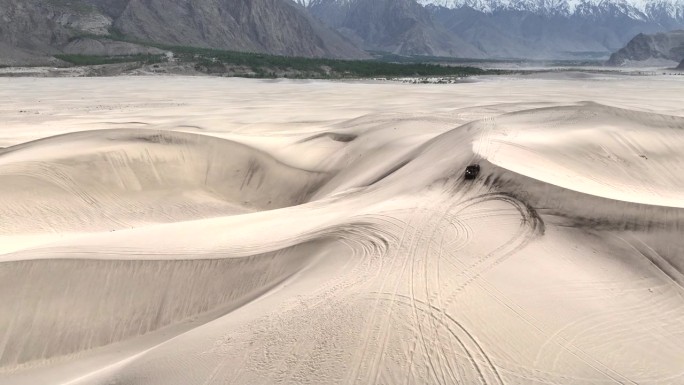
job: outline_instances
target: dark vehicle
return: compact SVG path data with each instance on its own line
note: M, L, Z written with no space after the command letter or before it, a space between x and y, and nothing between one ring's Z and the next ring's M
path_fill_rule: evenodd
M472 165L470 165L466 167L465 174L465 178L466 180L470 180L475 179L478 175L480 171L480 166L476 164Z

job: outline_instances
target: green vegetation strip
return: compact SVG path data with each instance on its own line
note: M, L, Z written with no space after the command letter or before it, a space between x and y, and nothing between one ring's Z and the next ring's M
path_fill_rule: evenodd
M197 63L197 68L210 72L223 72L226 67L241 67L248 70L256 77L292 77L315 78L360 78L416 76L459 76L478 75L499 73L501 71L489 71L474 67L419 63L395 63L373 60L343 60L316 58L291 57L261 54L218 50L214 49L179 46L156 46L173 52L180 61Z
M163 55L140 55L118 56L106 56L80 55L62 54L60 55L55 55L56 58L75 65L87 66L88 65L102 65L106 64L129 63L139 62L145 64L151 64L163 62Z

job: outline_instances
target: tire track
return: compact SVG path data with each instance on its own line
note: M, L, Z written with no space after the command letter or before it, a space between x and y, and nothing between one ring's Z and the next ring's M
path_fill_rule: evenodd
M414 307L425 314L434 319L455 339L469 358L482 384L486 385L490 384L486 378L493 377L498 385L506 385L498 371L498 370L477 340L474 337L463 325L452 316L442 309L430 305L423 301L403 295L388 296L388 293L373 293L386 301L393 301L408 307ZM475 351L483 358L479 360L475 357L472 350L468 348L465 340L475 346ZM485 376L485 370L479 366L484 365L490 372L489 376ZM433 311L446 318L438 317Z

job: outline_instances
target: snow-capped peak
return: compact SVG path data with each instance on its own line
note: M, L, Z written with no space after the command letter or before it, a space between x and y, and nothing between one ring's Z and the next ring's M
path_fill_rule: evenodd
M490 13L502 10L513 10L555 15L571 15L576 14L589 17L593 14L610 12L620 14L636 20L660 20L664 17L684 22L684 0L414 0L425 7L429 5L450 8L468 7L486 13ZM309 6L322 0L294 0L298 5ZM359 0L327 0L342 3L350 3Z
M618 9L633 19L642 19L657 13L666 14L675 19L684 19L684 0L416 0L423 5L434 5L449 8L459 8L465 6L488 13L498 10L522 10L534 12L541 12L555 14L564 14L585 13L593 9L607 9L611 8Z

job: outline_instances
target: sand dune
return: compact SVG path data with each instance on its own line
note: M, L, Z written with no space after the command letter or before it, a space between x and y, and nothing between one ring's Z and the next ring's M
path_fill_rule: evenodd
M497 78L450 86L376 83L282 82L192 78L0 79L5 123L0 128L0 300L0 384L684 384L684 158L684 110L681 105L681 78L587 77L576 79ZM477 162L482 170L476 181L463 180L464 167Z

